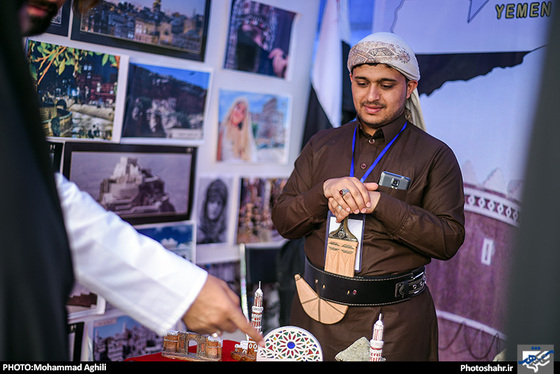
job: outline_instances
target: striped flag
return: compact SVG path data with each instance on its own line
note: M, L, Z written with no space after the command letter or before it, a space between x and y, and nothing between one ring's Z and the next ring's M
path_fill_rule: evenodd
M350 46L348 41L350 33L347 11L347 0L326 0L319 33L318 45L316 50L311 78L311 87L302 145L303 147L313 135L321 130L339 126L348 119L342 114L348 112L353 113L354 109L351 96L349 76L345 66Z

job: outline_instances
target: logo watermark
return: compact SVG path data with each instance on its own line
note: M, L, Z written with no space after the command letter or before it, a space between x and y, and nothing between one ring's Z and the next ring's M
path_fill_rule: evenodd
M554 374L554 349L553 345L517 345L518 369L518 373L521 374Z

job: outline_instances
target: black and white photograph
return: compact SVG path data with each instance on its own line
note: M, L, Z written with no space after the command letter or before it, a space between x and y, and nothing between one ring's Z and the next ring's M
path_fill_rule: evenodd
M183 221L179 222L159 223L153 224L139 225L135 226L136 230L140 233L157 241L168 250L185 259L193 263L196 263L196 226L194 221Z
M122 142L132 141L136 143L145 142L162 144L177 141L202 141L204 136L204 122L211 72L131 63L128 70L129 76L127 88L127 104L121 138Z
M232 203L232 193L233 177L229 176L222 176L218 177L208 176L199 176L197 184L197 205L196 209L197 219L197 245L224 243L228 241L229 224L230 214L230 207Z
M32 76L35 82L39 98L43 129L46 137L81 140L119 141L122 120L128 60L127 56L121 56L33 40L27 40L27 55Z
M233 0L230 19L227 50L224 68L282 78L286 78L290 65L290 45L293 25L296 13L281 9L270 5L266 5L256 1L246 0Z
M131 224L142 224L188 220L191 212L196 160L196 147L186 147L142 145L129 145L106 143L90 143L70 142L65 144L63 167L63 174L83 191L88 193L107 210L112 211Z
M199 61L203 61L206 43L210 10L210 0L135 0L131 1L109 0L101 0L95 7L85 14L81 15L74 14L71 35L71 39L138 51L165 55Z

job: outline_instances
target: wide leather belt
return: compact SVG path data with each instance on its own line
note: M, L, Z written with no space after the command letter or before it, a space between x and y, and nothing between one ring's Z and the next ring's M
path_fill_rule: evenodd
M379 306L393 304L408 300L424 291L426 285L425 268L421 267L405 274L401 274L378 277L348 277L326 272L316 267L306 258L305 265L304 279L315 291L321 299L349 306Z

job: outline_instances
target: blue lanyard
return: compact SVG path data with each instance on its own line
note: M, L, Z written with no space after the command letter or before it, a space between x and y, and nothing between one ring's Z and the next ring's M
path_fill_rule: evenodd
M405 123L397 135L388 143L365 173L360 180L363 183L388 150L403 131L407 125L407 121ZM355 172L354 167L354 158L355 148L357 129L358 126L356 126L353 137L352 152L352 159L350 171L350 176L353 177Z

